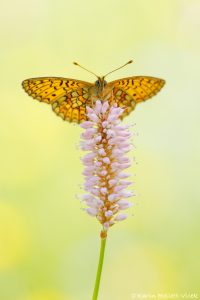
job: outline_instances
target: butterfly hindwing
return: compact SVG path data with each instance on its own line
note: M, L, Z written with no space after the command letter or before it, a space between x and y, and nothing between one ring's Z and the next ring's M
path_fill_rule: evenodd
M89 105L90 102L89 97L89 88L87 87L83 87L85 88L80 88L75 91L73 91L69 92L52 103L52 108L55 113L59 116L63 118L63 120L68 120L66 121L80 123L86 120L87 120L86 111L86 105Z
M118 106L126 108L125 109L125 110L122 117L124 117L130 113L135 108L136 104L146 100L152 97L159 92L165 83L165 81L161 79L152 77L142 76L137 76L133 77L125 78L111 82L107 85L109 85L113 87L113 97L114 102L116 102Z
M133 110L134 110L135 106L136 106L136 102L133 98L133 97L128 94L127 93L127 92L120 88L116 87L114 87L113 90L113 95L110 99L110 105L112 105L115 103L120 107L124 109L124 111L122 115L122 119L126 116Z

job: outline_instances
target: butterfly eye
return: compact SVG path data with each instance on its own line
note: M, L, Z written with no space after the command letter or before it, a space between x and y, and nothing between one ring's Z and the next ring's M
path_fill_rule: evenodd
M100 81L98 79L95 83L96 86L99 87L100 87Z

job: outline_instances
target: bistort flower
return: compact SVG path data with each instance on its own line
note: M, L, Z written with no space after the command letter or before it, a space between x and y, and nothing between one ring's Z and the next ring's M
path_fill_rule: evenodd
M127 187L133 182L125 180L131 175L124 172L124 170L131 166L130 160L126 155L130 150L130 144L129 139L131 135L128 125L122 125L120 118L123 112L122 108L108 105L108 102L102 102L97 100L93 109L91 107L87 107L87 113L88 121L83 122L80 126L86 130L82 134L81 149L88 152L82 159L85 168L83 172L85 179L84 187L87 192L88 193L83 195L83 200L87 207L85 209L89 215L96 217L103 226L103 232L106 233L109 228L114 224L119 221L126 219L128 215L120 212L132 207L132 203L126 199L134 195L132 192L127 190Z

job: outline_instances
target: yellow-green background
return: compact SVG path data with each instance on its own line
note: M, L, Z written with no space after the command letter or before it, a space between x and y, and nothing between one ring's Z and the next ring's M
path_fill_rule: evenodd
M161 93L151 100L141 104L124 122L137 124L131 130L137 134L134 139L135 148L130 155L138 162L131 169L135 183L134 188L136 196L132 201L137 204L130 211L130 218L110 229L99 300L134 300L134 294L149 295L160 293L177 293L180 300L183 293L199 293L199 207L199 160L200 144L199 137L200 117L199 80L200 66L199 60L200 46L199 32L200 24L200 0L103 0L99 1L37 0L1 1L0 6L0 122L0 300L82 300L91 299L98 257L100 227L97 221L84 213L76 196L83 192L80 188L83 182L80 158L83 153L77 149L81 128L64 122L53 113L51 108L28 97L21 88L21 81L27 78L41 76L60 76L91 81L96 80L93 76L71 64L75 60L101 75L133 58L135 63L111 75L108 80L134 75L149 75L166 79L167 83Z

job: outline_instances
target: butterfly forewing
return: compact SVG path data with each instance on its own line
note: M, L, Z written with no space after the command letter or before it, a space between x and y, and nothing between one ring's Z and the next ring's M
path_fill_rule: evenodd
M23 81L22 85L26 92L35 99L39 100L39 101L48 103L52 105L52 109L56 112L57 115L70 122L75 122L79 123L86 120L86 116L85 112L86 102L89 97L89 92L93 84L86 82L72 79L53 77L43 77L39 78L28 79Z

